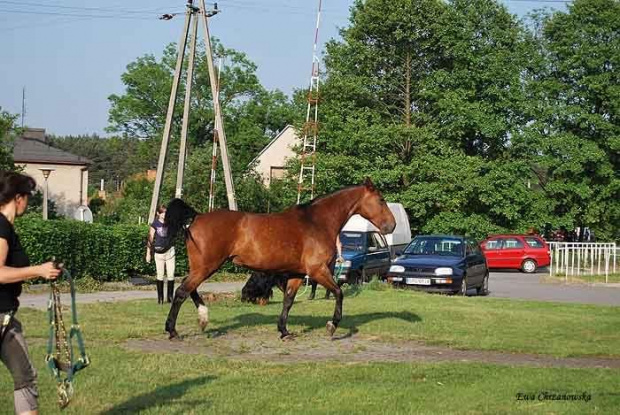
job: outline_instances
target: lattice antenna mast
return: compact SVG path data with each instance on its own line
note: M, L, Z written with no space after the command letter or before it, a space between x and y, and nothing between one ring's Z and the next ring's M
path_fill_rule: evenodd
M310 199L314 198L315 181L316 148L318 136L318 118L320 73L319 68L320 60L317 52L322 4L322 0L318 0L318 7L313 48L312 69L308 91L306 120L303 127L303 144L301 158L301 164L298 182L298 190L297 203L301 203L302 194L310 191Z

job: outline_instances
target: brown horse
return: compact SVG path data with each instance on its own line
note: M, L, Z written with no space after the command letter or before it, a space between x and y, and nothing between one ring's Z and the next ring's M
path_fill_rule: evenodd
M201 328L205 328L208 322L208 311L197 292L198 286L215 272L229 259L236 264L253 270L287 275L282 312L277 325L282 338L290 336L286 326L288 314L304 276L308 275L335 295L336 305L332 320L327 323L328 334L333 335L342 317L343 292L334 281L329 267L335 259L336 248L335 243L336 237L348 219L355 214L359 214L371 222L384 233L391 233L395 227L395 220L380 192L375 188L369 178L361 185L344 188L332 194L317 198L306 204L294 206L280 213L270 214L257 214L222 210L204 214L199 214L180 199L173 200L168 206L165 221L168 225L168 236L171 242L181 229L185 229L190 270L188 276L176 291L165 327L171 339L179 337L175 327L179 309L189 295L198 308Z

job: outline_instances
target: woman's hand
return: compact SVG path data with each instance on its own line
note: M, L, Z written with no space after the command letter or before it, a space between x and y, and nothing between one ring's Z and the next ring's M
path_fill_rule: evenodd
M146 257L146 259L145 257L147 263L150 263L151 261L151 254L150 250L147 250Z
M61 274L61 269L57 267L55 263L50 261L46 263L42 264L37 267L38 268L37 273L43 278L47 280L54 280Z

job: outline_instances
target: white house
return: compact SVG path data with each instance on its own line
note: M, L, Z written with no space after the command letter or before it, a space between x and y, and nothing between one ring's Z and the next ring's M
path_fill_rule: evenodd
M72 217L78 207L87 204L88 174L88 167L92 162L83 157L72 154L48 145L44 129L27 128L21 136L16 138L14 143L13 154L15 165L23 167L23 172L29 175L36 181L38 190L43 190L44 178L41 169L53 169L48 179L48 198L55 203L57 212L60 215Z
M297 156L294 148L300 144L300 140L293 126L287 125L257 156L249 165L254 165L254 170L260 174L266 187L270 186L272 179L283 178L286 171L285 165L288 159L293 158Z

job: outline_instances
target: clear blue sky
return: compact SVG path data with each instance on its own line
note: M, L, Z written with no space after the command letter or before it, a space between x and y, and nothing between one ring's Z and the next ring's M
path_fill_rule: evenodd
M56 135L102 133L106 126L109 106L107 96L124 92L120 77L127 64L145 53L160 56L165 44L178 41L182 30L183 18L182 14L171 21L159 21L158 16L163 13L183 12L186 0L152 0L141 2L114 0L5 0L0 0L0 107L12 113L21 113L22 87L26 87L26 126L45 128ZM307 86L311 65L312 46L318 0L221 0L217 3L222 12L211 20L210 33L220 39L224 45L245 52L258 66L258 76L264 86L270 89L279 89L288 94L295 88ZM327 40L338 36L338 28L347 27L351 0L323 0L323 11L320 32L321 45ZM566 4L552 0L547 2L504 0L511 12L521 16L534 9L543 7L564 8Z

